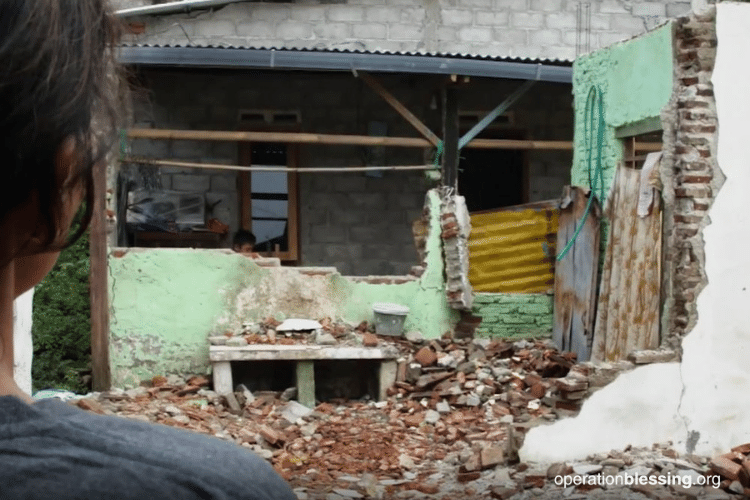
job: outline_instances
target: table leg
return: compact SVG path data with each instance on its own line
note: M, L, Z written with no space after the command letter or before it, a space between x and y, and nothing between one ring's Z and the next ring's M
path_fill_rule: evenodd
M305 360L296 362L296 376L297 398L299 403L310 408L315 408L315 391L314 368L314 361Z

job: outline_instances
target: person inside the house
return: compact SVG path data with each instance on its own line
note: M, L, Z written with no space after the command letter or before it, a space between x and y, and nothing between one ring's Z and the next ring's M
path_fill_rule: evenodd
M235 252L247 254L253 252L256 242L256 238L254 234L248 230L240 229L235 234L233 238L233 242L232 247Z
M296 497L286 482L260 457L223 440L165 426L85 412L58 400L33 401L13 380L13 299L41 281L55 263L59 251L79 235L69 236L71 222L81 203L86 200L86 222L90 221L93 191L92 171L103 167L117 121L117 81L114 61L117 27L104 0L3 0L0 5L0 230L0 454L0 499L127 499L213 499L292 500Z

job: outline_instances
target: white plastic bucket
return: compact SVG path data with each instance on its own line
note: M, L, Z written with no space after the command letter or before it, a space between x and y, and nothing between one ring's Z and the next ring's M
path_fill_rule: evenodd
M390 303L374 303L372 307L373 308L375 328L376 334L390 336L401 336L403 333L403 328L405 319L409 312L409 308L398 304Z

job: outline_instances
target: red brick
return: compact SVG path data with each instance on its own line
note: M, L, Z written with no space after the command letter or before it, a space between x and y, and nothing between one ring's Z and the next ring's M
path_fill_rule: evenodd
M81 409L99 414L104 414L105 412L103 407L96 399L90 398L85 398L78 400L77 405Z
M378 344L378 338L374 335L372 333L366 332L363 335L363 345L366 347L376 347Z
M415 361L417 361L422 366L430 366L435 364L437 360L437 355L429 346L425 346L420 349L414 356Z
M685 108L689 109L696 108L708 108L708 103L700 101L678 101L677 106L679 108Z
M266 425L261 425L258 427L258 431L261 435L269 444L274 445L278 444L280 445L286 440L283 434L274 430L270 427Z
M459 472L457 476L458 482L463 483L469 482L478 479L482 474L478 471L473 471L471 472Z
M675 223L700 223L703 218L704 217L680 215L676 214L675 213L674 218Z
M737 480L739 473L743 466L725 457L721 456L713 459L708 463L711 470L732 481Z
M481 465L483 469L491 468L504 463L505 461L504 453L502 448L498 446L487 446L481 450L480 457L481 461Z

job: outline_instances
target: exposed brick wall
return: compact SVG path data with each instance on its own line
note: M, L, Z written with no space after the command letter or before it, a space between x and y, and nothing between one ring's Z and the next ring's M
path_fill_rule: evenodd
M441 235L444 260L446 268L446 295L449 305L454 309L470 311L472 304L472 288L468 279L469 269L469 257L468 240L471 229L469 214L464 197L445 194L441 206Z
M665 205L664 222L664 304L662 346L679 350L682 338L693 328L697 319L696 298L706 283L703 231L710 221L707 213L724 179L716 160L717 142L717 114L711 79L716 53L715 8L706 13L678 19L675 24L675 90L668 108L662 114L666 155L663 162L663 176Z
M474 297L472 314L483 319L475 331L475 336L510 337L550 336L553 326L553 296L544 294L516 294L494 293L477 293Z

